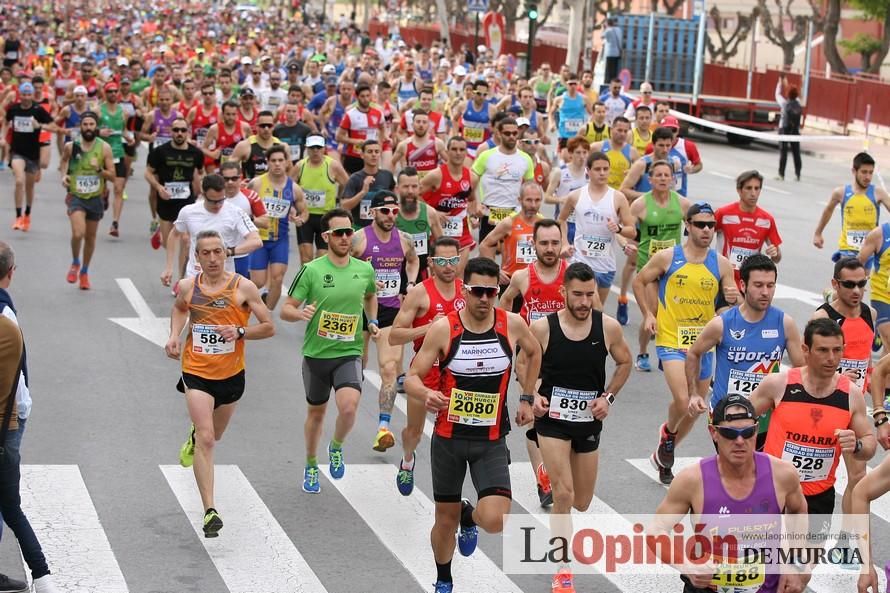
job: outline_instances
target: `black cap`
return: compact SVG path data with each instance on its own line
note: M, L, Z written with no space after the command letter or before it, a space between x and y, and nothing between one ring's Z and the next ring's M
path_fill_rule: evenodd
M693 216L702 213L714 215L715 213L712 207L709 203L705 202L696 202L690 206L687 212L686 217L687 220L691 220Z
M255 96L256 94L254 90L250 87L243 87L240 92L240 96Z
M746 419L757 420L756 412L752 403L746 396L738 394L732 394L720 400L714 409L712 419L712 424L716 426L725 421L730 421ZM744 412L734 412L726 415L726 409L735 406L744 408Z
M386 206L395 206L399 204L399 200L395 193L388 190L381 190L375 194L371 202L371 208L376 208Z
M295 62L292 62L287 65L287 70L297 71L301 70L301 68L299 64Z
M337 86L338 82L336 76L330 76L325 78L325 85L328 86Z

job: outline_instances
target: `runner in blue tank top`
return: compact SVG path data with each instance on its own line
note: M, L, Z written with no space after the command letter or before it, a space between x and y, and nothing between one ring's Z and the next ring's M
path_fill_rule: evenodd
M555 115L558 119L557 126L560 150L564 148L569 138L577 135L592 115L592 108L587 98L578 91L579 83L577 75L570 75L567 84L567 89L565 93L554 100L550 111L552 120Z
M777 274L776 264L768 257L758 253L748 257L741 266L741 289L745 300L737 307L733 307L709 321L687 354L686 372L690 398L689 408L691 413L698 415L708 410L703 394L697 392L697 379L702 357L716 347L716 367L709 409L714 410L718 403L729 395L740 394L748 397L768 373L779 372L783 355L787 351L793 366L801 366L805 363L801 349L801 339L793 318L771 304L775 293ZM768 415L761 418L757 445L762 447L768 423Z

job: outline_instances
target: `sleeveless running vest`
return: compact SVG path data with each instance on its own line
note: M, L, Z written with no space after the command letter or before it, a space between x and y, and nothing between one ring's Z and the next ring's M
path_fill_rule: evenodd
M416 219L408 219L403 217L404 209L400 209L396 222L397 229L410 235L416 252L420 260L420 274L425 278L426 276L429 242L431 235L431 230L427 211L428 205L421 201L418 204L418 211Z
M580 176L573 175L571 170L567 164L560 167L560 179L559 184L555 192L555 196L560 198L565 197L570 193L588 183L589 179L585 169ZM571 229L575 222L575 211L568 217L567 221ZM559 218L560 208L559 203L555 209L555 218Z
M818 308L824 310L829 318L833 320L841 326L844 336L844 352L838 368L839 373L852 372L856 374L855 384L866 393L868 382L868 369L871 359L871 349L875 334L874 320L872 318L871 309L865 302L860 302L860 316L855 318L846 318L829 304L825 303Z
M105 191L105 180L101 174L104 169L103 146L104 142L96 137L89 151L84 151L79 140L73 141L72 154L68 167L69 185L68 189L70 194L82 199L90 199L103 195Z
M82 112L77 112L72 104L69 109L69 113L64 122L65 128L72 129L71 135L65 135L65 142L67 142L80 139L80 124Z
M153 128L157 135L154 143L152 144L152 148L158 147L172 140L172 122L179 117L179 113L174 108L170 112L171 115L164 117L159 108L154 110L153 123Z
M511 233L503 240L502 262L501 266L504 271L511 275L519 269L523 268L537 260L533 239L534 221L527 223L519 213L511 215L512 221ZM541 218L540 213L537 218Z
M554 280L549 283L544 283L538 273L536 263L528 266L529 279L527 288L523 295L523 302L519 314L528 324L549 314L565 308L565 301L560 292L567 264L564 259L560 259L558 272Z
M879 222L880 210L873 185L869 185L864 193L857 193L849 183L844 189L844 193L841 203L841 232L838 244L838 250L856 252L860 250L868 232L877 226Z
M787 384L783 398L772 412L764 452L792 463L798 471L804 496L812 496L822 493L833 487L836 479L835 471L841 456L840 447L834 433L836 429L845 429L849 427L851 416L849 400L850 379L843 375L836 375L836 388L828 397L816 398L809 394L804 387L800 368L793 368L788 371Z
M218 164L230 157L233 152L236 145L244 139L241 129L240 122L236 121L235 130L231 133L226 130L223 123L219 122L217 131L216 148L220 149L221 153L220 157L217 161Z
M873 256L874 266L874 270L871 276L871 297L872 301L876 300L882 303L890 304L890 248L890 223L884 223L881 225L882 233L881 243L880 246Z
M468 101L464 112L462 116L462 135L467 140L468 153L474 155L477 148L491 136L491 126L488 108L488 104L484 103L482 107L477 111L474 107L473 101Z
M124 153L122 137L126 122L122 107L118 106L114 113L109 112L107 103L103 103L100 107L99 120L99 128L107 128L112 130L112 134L104 139L112 148L112 155L115 161L124 157Z
M471 194L471 173L467 167L462 167L461 178L452 177L447 164L441 164L440 168L442 180L438 191L430 191L423 196L423 200L437 211L442 214L443 235L458 238L461 249L470 246L475 243L468 224L467 215L467 201Z
M377 281L382 287L378 285L377 296L379 305L397 309L400 305L399 295L402 288L402 271L405 260L400 233L396 230L391 232L389 241L385 243L379 239L370 225L364 232L366 239L366 246L361 259L370 263L375 272Z
M246 326L249 318L249 309L236 303L237 287L242 277L235 273L218 293L206 293L203 287L204 273L195 278L194 288L190 303L190 323L188 336L182 354L182 371L212 380L222 380L233 376L244 370L244 340L224 341L218 332L221 325Z
M637 258L637 272L641 269L657 251L679 245L682 236L683 222L683 216L679 194L671 190L667 204L663 207L657 203L651 192L647 192L641 197L644 201L645 207L645 215L639 222L640 237Z
M494 441L503 437L510 431L510 425L506 399L510 379L513 348L509 341L507 313L495 306L493 326L481 333L473 333L464 327L458 311L450 313L447 318L450 326L450 337L445 357L440 361L442 393L449 398L449 407L436 415L435 433L442 438L458 438L480 441Z
M303 190L308 210L310 214L322 215L335 207L338 186L330 176L330 165L332 158L324 155L322 164L316 167L311 165L308 158L299 162L300 174L296 182Z
M287 175L284 187L280 190L273 187L267 173L259 177L260 183L258 194L264 204L267 215L271 220L268 228L258 228L260 238L267 242L272 243L280 240L287 241L289 226L288 215L291 207L295 205L295 199L293 187L294 181Z
M566 94L562 96L562 103L559 110L558 134L560 138L570 138L576 135L584 126L587 115L583 96L579 93L573 98Z
M458 277L454 281L454 297L450 300L445 298L438 289L433 278L428 278L421 282L427 293L429 301L429 306L426 312L422 315L415 317L411 326L415 328L424 326L431 322L439 314L446 315L454 311L460 311L467 305L462 295L463 282ZM415 352L419 351L425 338L421 337L414 340L413 345Z
M250 151L247 160L242 163L242 170L246 179L250 180L268 171L268 164L266 154L266 149L259 144L257 135L253 135L248 138L250 145ZM280 140L274 136L271 138L272 144L281 144Z
M199 146L203 145L207 132L211 125L216 124L219 120L219 107L215 105L209 113L205 113L202 104L198 103L195 110L195 116L192 123L192 131L195 137L196 142Z
M418 172L418 176L421 180L425 174L429 171L437 168L439 161L438 153L436 147L436 142L433 140L428 141L426 145L421 147L414 146L413 139L408 142L406 150L406 157L407 165L415 168Z
M575 215L574 254L571 261L587 263L594 272L603 273L613 272L617 269L614 252L615 236L608 228L607 223L609 219L617 222L618 218L614 205L614 192L613 188L608 188L604 195L595 203L590 197L589 186L584 186L580 190L574 213Z
M690 263L687 259L682 246L678 245L673 248L672 264L659 281L656 346L686 351L690 348L706 324L715 314L715 302L720 289L720 277L717 252L709 248L703 263Z
M626 144L619 151L612 147L609 140L604 140L602 147L602 151L608 157L610 164L610 170L607 184L614 189L619 189L624 180L631 165L631 144Z

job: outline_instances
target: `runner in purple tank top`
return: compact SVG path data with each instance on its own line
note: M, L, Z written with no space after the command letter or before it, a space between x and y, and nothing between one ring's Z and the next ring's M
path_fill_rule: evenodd
M755 437L757 433L757 420L753 405L744 395L729 395L716 406L709 431L718 451L716 456L702 459L699 463L686 468L675 477L664 499L657 509L659 527L654 531L665 533L689 512L697 522L706 524L701 532L710 536L725 534L729 528L750 527L753 521L762 524L765 515L806 515L807 509L796 470L790 463L755 451ZM810 575L778 573L779 566L768 567L740 564L729 570L709 574L694 573L681 575L684 585L684 593L712 593L716 591L731 593L786 593L804 591ZM776 547L778 540L769 540L762 547ZM744 569L744 578L735 578Z
M357 231L353 237L352 256L370 262L376 273L378 306L378 320L368 320L367 324L376 323L380 330L375 339L378 353L378 364L381 380L379 396L379 420L378 431L372 447L375 451L384 452L396 443L389 426L396 395L396 380L401 371L404 345L392 346L389 341L389 332L407 289L416 284L421 264L415 250L412 236L399 231L395 226L399 210L399 199L393 192L382 190L377 192L371 200L372 224ZM366 331L363 366L367 367L368 336Z

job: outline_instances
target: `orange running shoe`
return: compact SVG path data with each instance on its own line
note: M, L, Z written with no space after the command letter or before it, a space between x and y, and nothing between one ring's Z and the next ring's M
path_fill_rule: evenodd
M552 581L551 588L552 593L575 593L575 589L573 583L573 575L570 568L567 566L562 566L557 572Z
M24 220L24 216L20 216L15 219L15 220L12 226L12 230L22 230L23 228Z
M24 232L28 232L30 229L31 223L31 219L30 215L26 214L22 217L22 224L20 229Z
M90 284L88 274L82 272L79 276L79 286L81 290L90 290Z
M74 283L77 281L77 277L80 270L80 264L72 263L69 269L66 279L68 283Z
M538 493L541 506L546 507L552 505L553 501L551 482L543 464L540 464L536 471Z
M159 249L161 246L161 236L160 229L156 229L158 230L154 231L150 238L151 247L155 250Z

